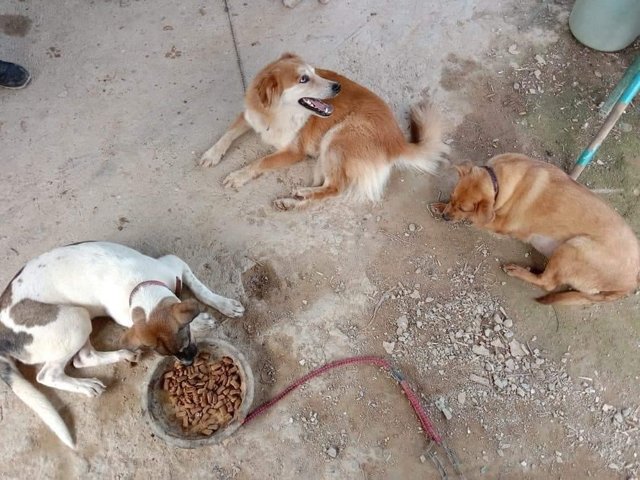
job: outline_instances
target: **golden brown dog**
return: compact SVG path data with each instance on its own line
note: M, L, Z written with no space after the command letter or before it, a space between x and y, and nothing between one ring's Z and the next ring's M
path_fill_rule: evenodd
M542 304L587 304L618 299L632 292L638 285L640 270L640 247L636 237L623 218L595 194L573 180L557 167L519 154L509 153L493 157L485 168L467 164L456 167L460 177L448 204L434 204L434 208L442 213L446 220L470 220L473 224L499 234L507 235L531 244L549 259L544 272L538 275L521 266L507 264L504 268L507 274L553 292L536 299ZM554 292L560 286L570 286L570 290Z
M429 106L424 102L414 107L411 112L413 143L407 141L386 103L367 89L334 72L313 68L296 55L287 53L260 71L247 91L244 110L218 142L205 153L199 163L205 167L218 164L233 141L251 129L257 132L264 142L276 148L276 152L230 174L224 181L224 186L237 188L269 170L294 164L309 156L318 158L312 187L296 189L290 197L275 200L276 207L285 210L304 206L311 202L347 192L356 197L375 201L380 199L393 166L398 165L434 173L448 147L442 143L440 125Z

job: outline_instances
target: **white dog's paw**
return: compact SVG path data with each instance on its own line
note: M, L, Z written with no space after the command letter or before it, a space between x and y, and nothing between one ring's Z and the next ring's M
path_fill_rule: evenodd
M208 324L210 325L215 323L215 320L212 315L207 312L203 312L193 319L194 322L198 322L202 324Z
M289 8L293 8L297 6L301 1L302 0L283 0L282 2L284 6L288 7Z
M223 184L225 187L232 188L238 188L242 186L252 179L253 175L251 171L248 167L246 167L235 171L231 173L224 179Z
M76 379L78 391L83 394L89 397L96 397L100 395L105 391L106 387L101 381L95 378L86 378L84 379Z
M205 152L202 156L199 161L199 165L205 167L211 167L217 165L221 161L223 157L225 152L218 149L215 144L214 146Z
M122 351L119 352L122 360L124 360L128 361L132 363L138 363L140 359L141 355L141 351L139 351L120 350Z
M226 299L226 301L218 306L217 309L226 316L234 318L240 317L244 314L245 308L240 302L233 299Z

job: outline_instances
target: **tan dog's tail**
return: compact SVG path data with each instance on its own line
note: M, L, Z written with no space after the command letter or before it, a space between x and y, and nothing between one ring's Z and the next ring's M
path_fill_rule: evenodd
M436 173L441 163L449 163L442 157L451 149L442 141L443 129L440 117L428 101L423 100L411 108L411 143L407 143L405 152L397 158L395 162L398 166L420 170L432 174Z
M28 381L23 377L11 359L0 356L0 379L6 383L16 395L21 400L34 411L44 422L60 439L65 444L75 450L75 444L67 427L60 415L47 398Z
M589 294L577 291L565 291L563 292L553 292L536 299L537 302L548 305L550 304L565 305L585 305L594 303L611 301L619 299L627 295L630 292L624 291L601 292L596 294Z

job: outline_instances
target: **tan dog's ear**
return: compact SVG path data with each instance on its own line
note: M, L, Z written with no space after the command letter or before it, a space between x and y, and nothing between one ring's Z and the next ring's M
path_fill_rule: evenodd
M476 214L474 219L474 223L483 226L488 224L492 222L495 218L494 201L482 200L477 206L476 210Z
M459 165L454 165L454 167L461 178L470 173L473 167L472 163L468 161L465 162Z
M297 55L293 53L289 52L284 52L286 53L283 53L279 59L280 60L293 59L297 59L301 58Z
M200 305L195 299L189 299L172 305L171 310L174 317L181 325L185 325L189 323L201 312Z
M273 72L264 77L257 83L256 88L259 99L264 107L269 107L275 98L279 96L282 92L282 87L277 76Z

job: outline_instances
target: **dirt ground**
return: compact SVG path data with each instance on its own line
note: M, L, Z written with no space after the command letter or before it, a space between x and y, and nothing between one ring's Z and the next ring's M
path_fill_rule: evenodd
M5 285L26 260L55 246L92 238L125 243L153 256L172 252L183 258L212 290L240 299L248 309L243 319L230 320L213 311L218 327L202 334L224 336L247 354L256 376L256 406L299 377L330 360L365 354L388 355L412 383L466 478L637 478L639 470L640 296L589 308L550 308L532 302L539 291L501 273L500 264L512 262L541 267L545 260L524 244L432 218L427 204L446 197L455 179L450 170L435 178L399 170L393 177L383 202L377 205L348 205L333 201L304 212L284 213L272 209L271 200L311 180L311 161L259 178L237 192L223 188L220 181L231 171L269 151L252 135L238 141L218 168L200 169L195 162L232 120L242 105L242 83L229 23L231 19L244 76L249 80L261 66L285 50L297 51L315 65L336 69L378 92L389 102L404 126L409 105L428 92L448 123L452 162L469 159L480 164L496 153L518 150L567 169L600 126L599 107L639 50L640 44L614 54L597 53L575 42L566 25L572 1L331 1L327 6L307 0L291 11L275 0L225 2L112 0L53 2L11 0L0 6L0 58L24 63L33 73L32 85L22 91L0 91L1 186L0 191L0 284ZM79 448L70 452L5 386L0 387L0 473L3 478L67 478L363 479L456 478L457 472L443 447L429 447L408 404L392 377L373 367L347 367L319 377L236 434L224 445L188 450L172 448L153 435L140 406L143 383L156 358L149 354L138 363L70 372L74 375L96 375L110 386L98 400L44 389L72 428ZM640 233L640 113L635 105L620 121L581 180L602 194ZM115 349L121 330L109 320L95 321L94 344Z

